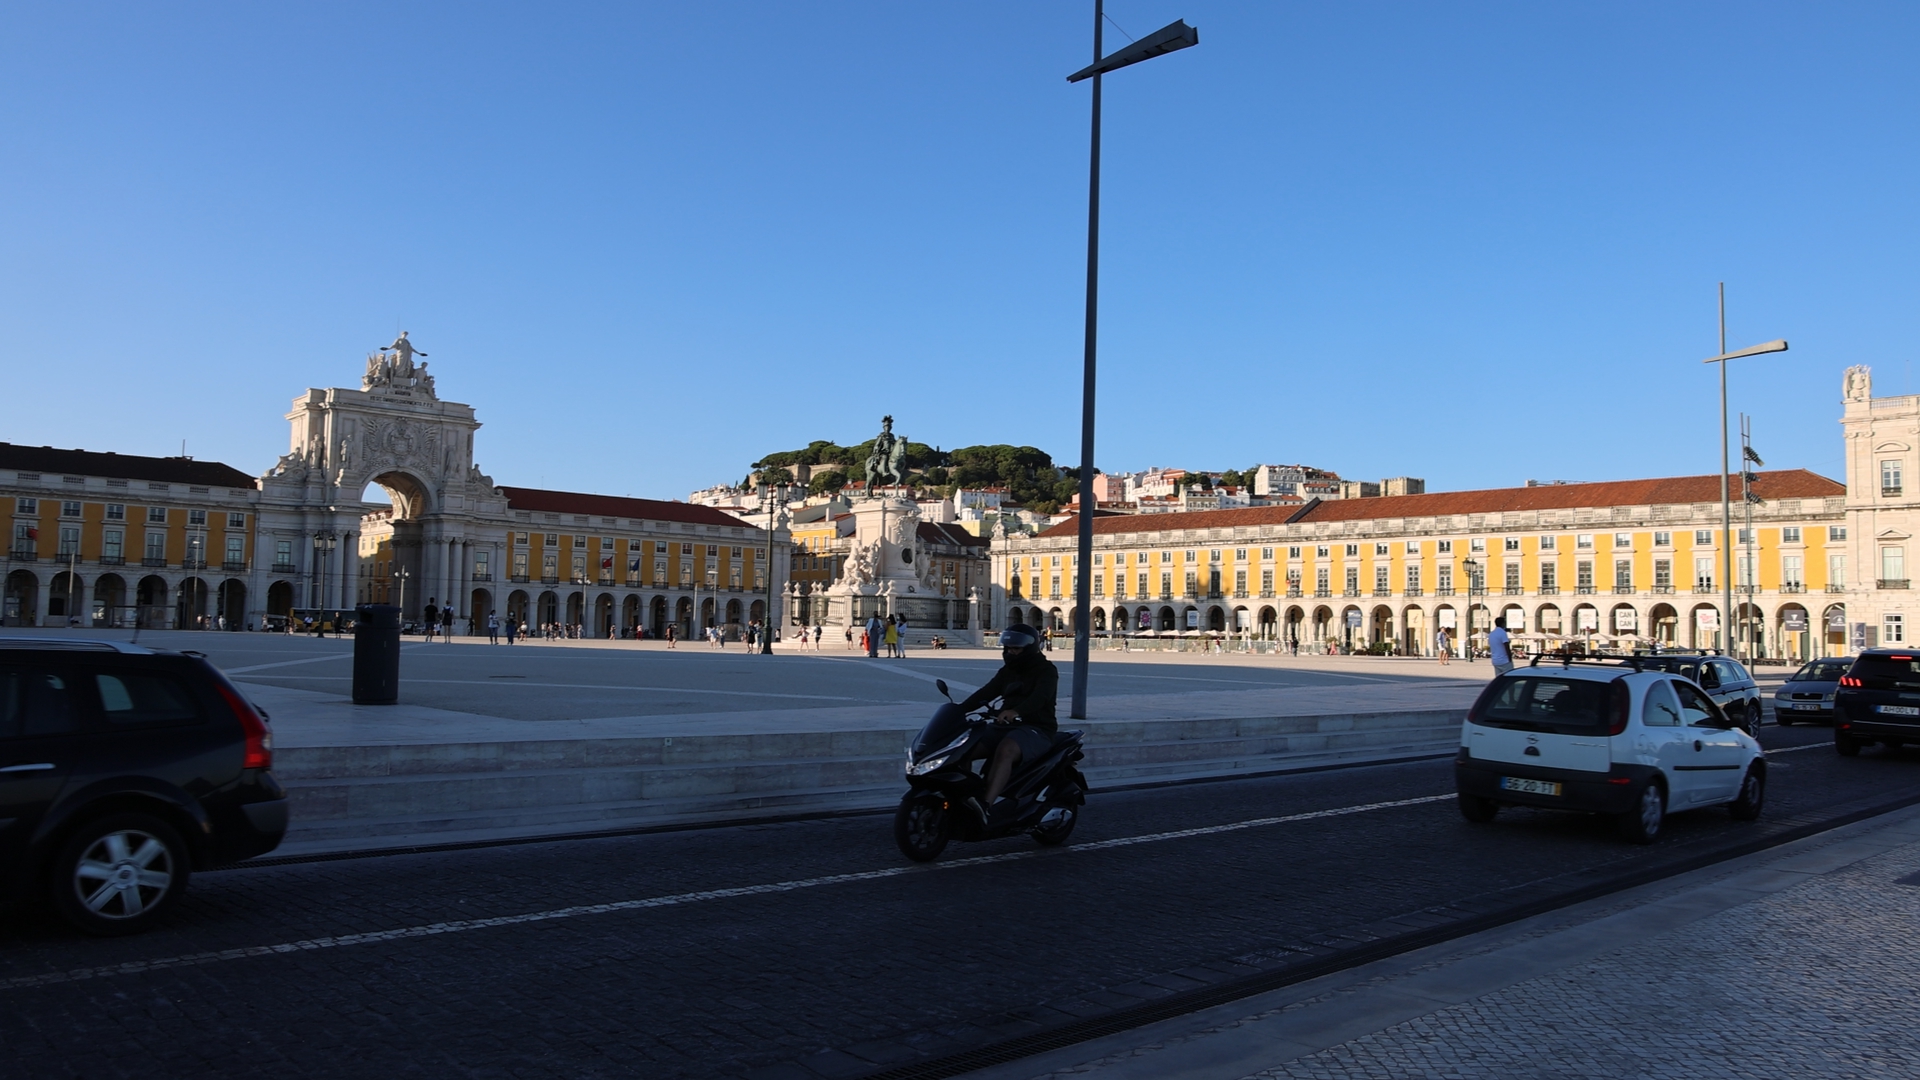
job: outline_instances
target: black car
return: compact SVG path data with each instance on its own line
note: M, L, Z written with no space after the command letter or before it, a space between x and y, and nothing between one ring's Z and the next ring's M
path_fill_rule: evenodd
M1763 715L1759 686L1741 663L1731 658L1716 654L1682 653L1640 654L1636 657L1647 670L1665 670L1689 679L1704 690L1725 713L1751 735L1757 735Z
M277 847L288 825L286 792L271 775L272 736L266 717L202 656L106 641L0 638L0 902L19 904L46 898L63 918L85 932L106 935L129 933L150 927L184 892L191 872L258 855Z
M1777 723L1785 727L1803 721L1832 721L1834 714L1834 701L1841 678L1847 674L1854 661L1853 657L1816 659L1805 664L1784 684L1776 691L1774 698L1774 714Z
M1920 744L1920 652L1891 648L1863 650L1839 683L1835 698L1834 725L1835 749L1843 756L1856 756L1862 746L1878 743L1892 750L1904 744Z

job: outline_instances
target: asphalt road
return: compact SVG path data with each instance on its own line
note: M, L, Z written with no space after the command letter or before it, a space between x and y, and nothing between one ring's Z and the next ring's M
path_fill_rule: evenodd
M1676 815L1659 845L1626 846L1598 819L1516 810L1483 827L1458 818L1445 761L1095 794L1070 845L1046 851L1023 839L954 847L933 867L910 867L894 850L886 817L873 816L223 870L199 876L170 924L134 940L83 940L41 916L11 917L0 930L0 1040L6 1076L566 1076L570 1077L859 1076L892 1061L972 1046L1257 969L1266 957L1338 946L1356 926L1419 925L1556 891L1556 883L1596 869L1630 871L1749 841L1779 821L1909 793L1920 778L1920 751L1837 758L1824 727L1765 730L1775 772L1766 818L1746 825L1715 809Z

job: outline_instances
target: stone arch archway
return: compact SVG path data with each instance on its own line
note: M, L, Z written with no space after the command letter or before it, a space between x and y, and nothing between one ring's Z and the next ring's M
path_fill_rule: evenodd
M507 617L517 624L529 622L529 610L530 598L527 591L515 589L507 597Z
M126 585L124 579L116 574L104 574L95 582L92 615L92 625L104 627L117 627L131 625L130 610L127 604Z
M238 630L243 628L246 620L248 592L245 583L238 579L227 579L220 584L216 604L216 611L219 617L225 621L225 629Z
M165 580L157 575L148 575L140 580L137 586L138 625L143 628L154 629L165 629L169 623L169 613L167 608L169 588Z
M32 626L37 622L39 586L38 578L32 571L17 569L7 574L4 596L4 626Z
M655 596L649 606L649 631L657 637L664 636L668 618L668 608L666 596Z

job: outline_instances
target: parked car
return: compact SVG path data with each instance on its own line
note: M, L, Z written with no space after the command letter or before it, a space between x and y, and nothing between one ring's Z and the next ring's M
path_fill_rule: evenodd
M1665 670L1689 679L1705 691L1725 713L1751 735L1756 735L1764 718L1759 686L1741 663L1728 657L1712 654L1682 653L1662 653L1637 657L1645 668Z
M0 638L0 902L18 904L44 898L71 924L88 933L110 935L146 930L185 892L191 872L265 853L278 846L288 822L286 793L272 775L272 735L266 716L202 656L97 640Z
M1455 769L1459 810L1471 822L1487 822L1507 805L1591 812L1613 816L1626 838L1645 844L1657 838L1668 811L1726 804L1737 819L1752 820L1762 812L1767 769L1759 744L1692 680L1633 660L1538 663L1495 678L1482 692L1465 720Z
M1862 746L1878 743L1892 750L1906 744L1920 744L1920 652L1890 648L1878 648L1861 651L1839 683L1834 704L1834 727L1835 749L1843 756L1856 756Z
M1776 722L1784 727L1803 721L1832 721L1834 714L1834 702L1841 678L1848 672L1854 661L1853 657L1816 659L1804 664L1774 695L1774 713Z

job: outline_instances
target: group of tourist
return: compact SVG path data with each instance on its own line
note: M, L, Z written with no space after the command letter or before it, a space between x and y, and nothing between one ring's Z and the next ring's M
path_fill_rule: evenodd
M861 647L868 657L878 657L881 647L886 648L886 655L891 658L901 658L905 656L904 634L908 619L902 614L895 613L884 617L877 614L870 616L861 633ZM847 633L850 642L852 635L852 627L848 626Z

